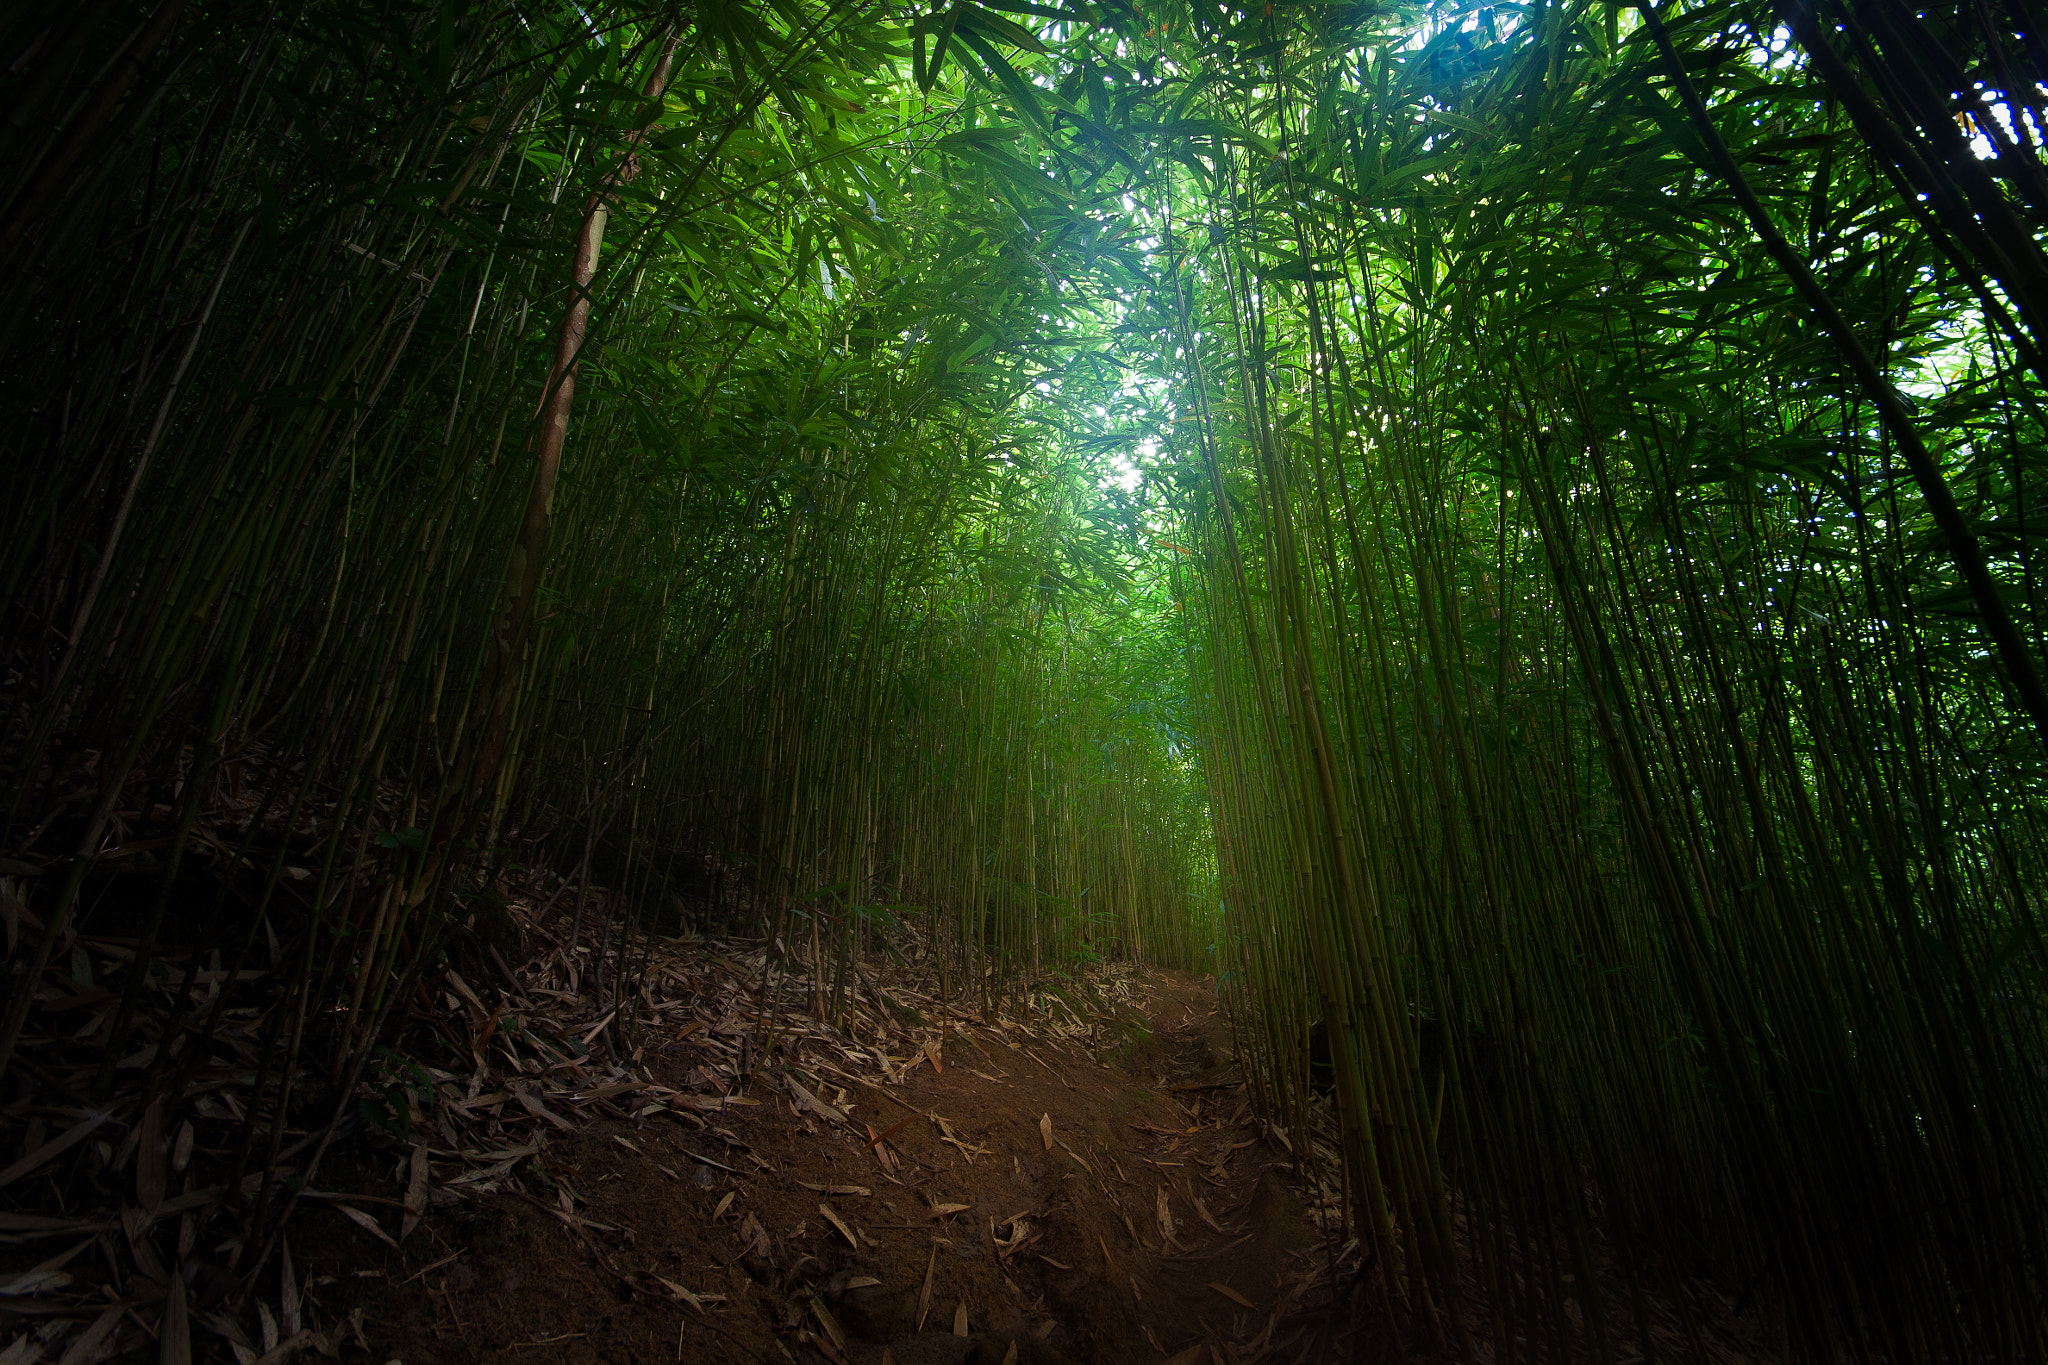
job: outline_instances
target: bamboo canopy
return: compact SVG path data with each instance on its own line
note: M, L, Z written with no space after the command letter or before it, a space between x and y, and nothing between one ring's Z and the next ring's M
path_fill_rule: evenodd
M2048 771L2048 569L2048 50L2024 4L1488 3L952 0L943 4L91 0L0 9L0 388L8 497L0 505L0 886L10 950L0 1069L34 1067L30 1014L81 923L119 917L136 964L102 1026L95 1101L175 1112L193 1081L170 1038L218 1033L226 997L158 1019L143 998L154 953L204 941L237 973L269 944L290 991L257 1046L268 1100L238 1160L275 1165L296 1094L344 1111L424 969L475 929L507 875L559 872L578 939L723 929L823 963L818 1015L842 1011L862 954L912 927L955 997L983 1005L1110 957L1214 973L1271 1121L1307 1132L1309 1030L1329 1039L1349 1225L1410 1349L1473 1359L1626 1359L1649 1330L1565 1302L1612 1263L1637 1296L1706 1273L1771 1306L1789 1359L2048 1359Z

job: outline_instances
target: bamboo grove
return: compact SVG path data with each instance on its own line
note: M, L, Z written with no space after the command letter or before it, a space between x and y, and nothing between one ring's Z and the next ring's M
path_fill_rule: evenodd
M1944 104L1931 122L1896 91L1968 89L1938 65L1962 51L1981 79L2017 49L1976 10L1935 33L1881 5L1803 21L1869 58L1839 99L1772 15L1706 7L1677 20L1598 9L1453 15L1403 44L1379 16L1297 37L1217 99L1246 135L1171 171L1208 220L1165 241L1172 288L1152 317L1173 389L1179 467L1194 471L1187 590L1224 896L1283 1078L1309 1010L1328 1019L1359 1230L1435 1345L1474 1350L1466 1285L1477 1284L1495 1359L1523 1357L1517 1322L1583 1332L1598 1356L1649 1354L1643 1296L1669 1289L1675 1247L1773 1282L1797 1353L1900 1359L2033 1358L2041 1352L2041 1091L2038 623L2027 522L2039 493L2033 331L2006 311L2029 266L1959 248L1870 132L1923 129L1918 174L1992 183ZM1564 1323L1559 1284L1593 1282L1608 1257L1629 1277L1635 1322L1607 1320L1595 1295ZM1912 455L1948 464L1928 489ZM1978 102L1965 128L2002 124Z
M2048 961L2042 942L2042 642L2044 51L2024 5L1277 4L615 5L91 0L72 12L8 8L0 384L7 396L5 745L11 972L0 1064L34 1064L29 1009L77 923L120 918L144 962L160 943L220 942L231 971L281 939L294 985L268 1027L255 1160L311 1102L340 1114L416 974L527 868L552 867L578 936L712 929L761 935L815 974L821 1017L838 1010L862 949L909 925L946 991L986 1002L1107 954L1217 972L1269 1114L1298 1135L1313 1127L1303 1039L1319 1023L1331 1042L1348 1216L1406 1348L1472 1359L1654 1358L1644 1304L1705 1275L1768 1307L1796 1359L2042 1359ZM214 1017L148 1019L133 991L108 1022L100 1099L142 1036L206 1035ZM187 1079L165 1045L126 1104L177 1104ZM1619 1276L1626 1311L1582 1287Z
M1168 639L1106 591L1127 576L1128 536L1070 474L1075 456L1014 398L1062 357L1042 271L1023 252L986 264L1017 228L949 184L909 197L904 174L946 136L974 141L972 103L895 84L883 16L767 9L714 16L447 6L179 7L10 13L11 34L31 54L14 97L7 388L15 415L7 518L10 924L21 933L0 1055L20 1062L35 983L88 916L140 943L217 943L227 973L251 970L282 938L297 985L260 1044L270 1089L247 1160L274 1165L287 1123L340 1115L417 973L535 864L558 868L571 943L656 928L765 933L818 975L821 1016L838 1008L854 949L913 916L951 991L972 998L1101 955L1196 953L1186 890L1200 851L1187 762L1173 758L1174 670L1108 638ZM102 1095L148 1029L213 1031L221 1013L158 1022L136 1013L139 984L106 1029ZM193 1063L159 1047L145 1089L174 1110Z

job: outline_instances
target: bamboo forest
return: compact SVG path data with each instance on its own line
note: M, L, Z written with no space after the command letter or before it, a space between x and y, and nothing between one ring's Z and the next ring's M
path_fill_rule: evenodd
M0 804L0 1365L134 1361L1472 1362L2048 1362L2048 35L2029 0L524 0L8 0L0 6Z

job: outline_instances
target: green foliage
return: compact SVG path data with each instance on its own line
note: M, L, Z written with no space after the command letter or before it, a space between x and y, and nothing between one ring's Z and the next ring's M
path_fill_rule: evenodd
M1191 554L1192 659L1234 955L1264 1014L1271 1083L1298 1094L1302 1029L1328 1019L1350 1131L1374 1134L1345 1155L1359 1224L1383 1271L1432 1285L1420 1330L1463 1352L1462 1276L1486 1286L1496 1355L1514 1356L1515 1242L1552 1227L1559 1273L1590 1282L1596 1244L1657 1250L1634 1287L1652 1293L1692 1266L1773 1282L1800 1352L2038 1353L2039 1273L2029 1229L2040 1217L2041 999L1990 989L1985 965L2041 913L2041 746L1986 654L1974 598L1841 355L1761 249L1668 86L1668 70L1625 12L1441 9L1374 46L1275 14L1262 60L1187 76L1271 147L1237 137L1168 167L1150 200L1170 305L1174 431L1156 476ZM2042 638L2033 543L2001 535L2037 501L2038 376L2013 359L2029 335L1992 315L1869 161L1766 14L1706 7L1670 21L1721 136L1780 224L1798 224L1824 287L1905 391L2029 641ZM1580 1326L1595 1354L1629 1354L1630 1330L1585 1302ZM1487 1219L1490 1239L1457 1232L1459 1215Z
M613 908L731 928L734 918L808 962L836 1007L856 948L903 921L924 935L946 990L992 998L1075 964L1133 955L1218 971L1274 1113L1305 1105L1300 1039L1314 1020L1335 1040L1349 1216L1426 1343L1508 1359L1537 1336L1625 1358L1646 1325L1560 1300L1609 1255L1655 1295L1698 1273L1760 1282L1798 1353L2027 1359L2042 1352L2042 753L1981 632L1987 599L1968 590L1838 339L1817 326L1763 248L1708 147L1714 136L1888 374L2037 654L2044 620L2035 529L2047 504L2036 173L1992 114L1988 172L1926 90L1994 88L2013 36L1966 8L1701 6L1664 16L1708 127L1689 113L1635 12L1615 5L1073 5L956 2L934 14L798 2L655 8L308 0L270 16L213 7L138 63L107 64L148 16L140 5L5 20L20 47L70 53L80 79L140 81L92 138L32 63L7 76L1 383L9 852L88 865L137 792L192 804L253 762L265 783L237 797L241 828L321 831L317 876L264 867L305 1009L332 1013L337 1076L375 1066L378 1020L408 989L436 919L511 863L597 868ZM608 215L531 627L501 651L496 630L571 262L594 207ZM46 958L78 904L80 878L40 878ZM172 865L194 843L190 819L163 822ZM487 733L494 697L513 697L501 756ZM642 93L668 40L674 68L658 102Z

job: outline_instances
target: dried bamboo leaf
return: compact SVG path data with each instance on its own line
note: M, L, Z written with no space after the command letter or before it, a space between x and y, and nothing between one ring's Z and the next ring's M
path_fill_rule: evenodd
M167 1291L158 1327L159 1365L191 1365L192 1355L186 1288L182 1274L174 1273L168 1276Z
M287 1336L297 1336L301 1330L300 1299L294 1264L291 1256L288 1239L280 1239L280 1310L283 1327Z
M576 1125L550 1110L526 1089L521 1088L513 1091L513 1097L529 1113L550 1123L562 1131L575 1131Z
M56 1365L95 1365L109 1358L119 1350L119 1344L112 1339L125 1311L124 1305L117 1305L104 1310L81 1335L73 1340L59 1359Z
M153 1098L144 1108L138 1130L135 1183L138 1204L145 1210L153 1210L161 1203L165 1192L166 1172L166 1157L163 1138L163 1109L161 1099Z
M57 1218L31 1214L0 1211L0 1234L61 1235L67 1233L105 1231L119 1226L118 1221L93 1220L74 1218Z
M57 1269L37 1269L14 1275L0 1282L0 1296L29 1296L46 1293L68 1286L74 1278L69 1274Z
M810 1305L813 1313L836 1348L843 1354L847 1349L846 1337L838 1322L826 1307L821 1298L813 1296Z
M446 973L446 979L453 990L481 1016L487 1015L489 1011L469 986L457 972L451 968Z
M418 1225L427 1208L429 1166L427 1149L423 1143L415 1143L411 1149L407 1184L404 1199L405 1211L398 1240L404 1241Z
M652 1277L666 1288L680 1301L686 1303L699 1312L705 1311L705 1303L722 1303L726 1301L727 1296L721 1293L710 1292L698 1294L673 1281L657 1274Z
M398 1242L385 1231L374 1217L348 1204L335 1203L331 1206L362 1228L394 1249L398 1249Z
M312 1331L301 1331L291 1335L255 1359L254 1365L283 1365L304 1351L317 1348L317 1344L321 1339Z
M839 1231L853 1249L859 1250L859 1241L853 1232L827 1203L821 1202L818 1206L818 1211L833 1227Z
M1177 1250L1181 1249L1174 1235L1174 1219L1170 1210L1168 1192L1164 1186L1160 1186L1157 1193L1156 1206L1156 1221L1165 1243L1170 1250Z
M831 1122L847 1123L847 1116L839 1110L821 1101L811 1092L792 1077L784 1077L785 1083L797 1103L799 1113L808 1110Z
M54 1159L88 1136L113 1116L111 1110L93 1112L62 1134L41 1144L38 1148L0 1171L0 1189Z

